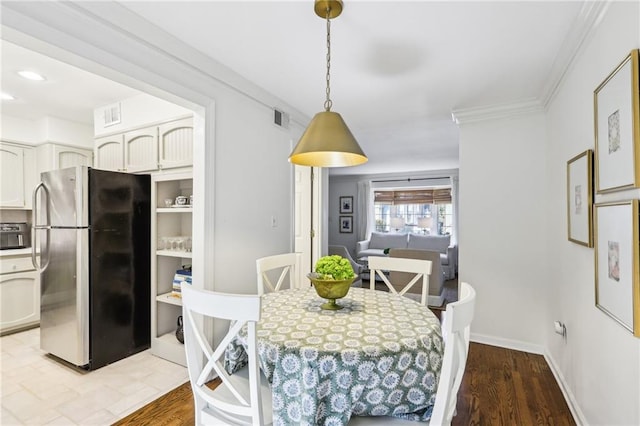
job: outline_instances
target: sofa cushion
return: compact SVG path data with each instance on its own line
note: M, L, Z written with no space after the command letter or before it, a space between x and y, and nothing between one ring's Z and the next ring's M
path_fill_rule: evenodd
M383 249L368 249L361 251L357 254L360 259L365 257L374 256L385 256L384 251Z
M415 249L421 249L428 250L437 251L441 253L446 253L447 249L450 244L450 235L424 235L410 234L408 244L408 248Z
M401 248L407 248L407 235L405 234L386 233L372 232L369 245L369 249Z

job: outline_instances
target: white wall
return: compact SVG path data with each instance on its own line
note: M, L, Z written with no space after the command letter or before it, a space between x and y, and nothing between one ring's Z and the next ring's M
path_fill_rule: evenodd
M256 293L256 271L255 260L265 256L293 251L293 166L287 161L292 148L292 138L287 131L272 124L273 114L272 109L229 90L221 89L216 99L215 188L207 188L207 196L215 196L215 246L214 273L216 290L243 293ZM276 220L277 226L272 228L271 219L272 215Z
M93 130L92 126L74 122L49 116L35 121L14 117L2 115L2 126L0 126L0 139L20 143L34 145L51 142L84 148L93 149Z
M549 242L545 265L548 270L549 291L547 297L549 309L545 324L558 319L567 325L566 341L546 327L545 345L549 353L548 357L558 370L585 424L596 425L640 425L640 341L595 307L594 249L571 243L567 239L566 206L566 161L587 149L594 149L593 106L593 91L631 50L640 47L640 8L638 2L613 2L594 35L578 57L549 107L547 122L549 136L547 144L548 174L546 204ZM596 197L596 202L607 200L639 198L640 191L636 190Z
M170 119L187 115L193 113L188 109L183 107L148 94L144 93L125 99L119 102L121 110L121 122L105 127L104 112L105 106L99 106L94 111L94 126L95 136L100 136L132 129L137 127L144 126Z
M545 257L546 247L545 158L544 141L546 137L544 113L538 113L460 125L460 155L459 276L461 281L469 282L477 291L476 311L471 331L473 340L487 342L541 353L544 336L547 287Z

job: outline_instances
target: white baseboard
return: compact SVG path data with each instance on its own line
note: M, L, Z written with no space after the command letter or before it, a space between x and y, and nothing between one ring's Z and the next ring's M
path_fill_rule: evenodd
M471 333L470 340L473 342L500 347L542 355L544 354L544 350L543 346L520 341L501 338L498 337Z
M555 361L549 352L546 349L543 354L558 384L576 423L578 426L587 424L583 413L578 403L570 389Z

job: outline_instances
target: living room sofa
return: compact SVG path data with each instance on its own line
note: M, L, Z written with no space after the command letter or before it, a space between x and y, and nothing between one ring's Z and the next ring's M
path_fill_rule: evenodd
M369 240L359 241L356 246L356 255L359 260L372 256L385 256L385 249L399 248L418 249L436 251L440 253L441 266L446 279L451 279L455 277L457 270L457 246L451 244L450 235L430 235L408 234L389 233L373 232Z

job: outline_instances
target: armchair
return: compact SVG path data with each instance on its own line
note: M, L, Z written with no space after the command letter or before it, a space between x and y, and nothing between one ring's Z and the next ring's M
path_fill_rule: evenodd
M362 283L361 279L361 275L364 269L363 265L359 264L354 260L345 246L337 245L328 245L328 255L339 255L349 260L355 273L357 277L352 284L352 287L360 287Z

